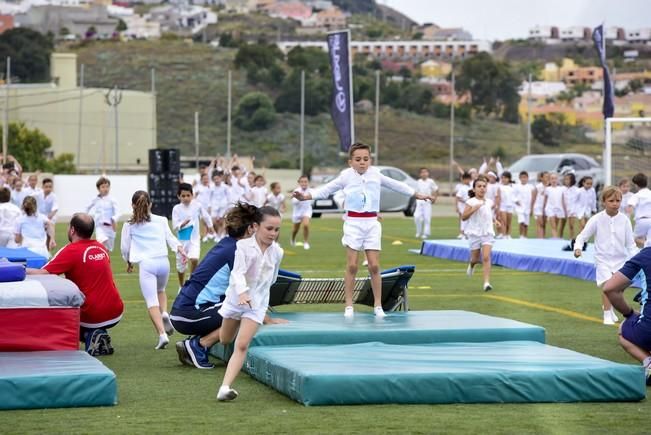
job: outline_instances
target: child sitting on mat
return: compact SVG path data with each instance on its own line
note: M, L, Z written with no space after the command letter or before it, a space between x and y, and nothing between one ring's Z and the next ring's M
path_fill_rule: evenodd
M234 351L228 363L222 384L217 394L218 401L231 401L239 395L231 386L241 369L250 343L264 319L269 302L270 287L276 280L283 255L283 250L276 242L280 231L281 221L279 212L271 207L263 207L257 210L252 228L255 232L255 236L237 241L234 262L224 302L219 312L223 319L220 334L220 341L224 346L235 340Z
M369 146L361 143L354 143L349 150L349 161L350 168L343 170L337 178L310 193L294 192L293 196L299 200L322 199L342 189L345 195L344 204L346 211L344 223L342 243L346 248L347 265L345 275L345 294L346 304L344 317L354 316L353 301L353 288L358 267L358 253L365 250L374 298L374 314L378 317L385 317L381 300L382 292L379 259L379 254L381 247L381 225L378 219L381 185L394 191L423 200L432 200L431 196L418 193L406 184L383 175L379 170L371 165L371 152Z
M492 200L486 198L486 194L488 181L485 176L479 175L473 184L473 189L469 191L470 199L466 200L466 205L462 217L463 221L467 221L466 228L466 233L470 246L470 259L467 271L467 276L472 276L475 265L481 262L483 267L483 279L484 277L483 291L489 291L493 289L490 283L491 259L491 251L495 236L494 225L500 227L500 222L493 217L492 209L493 205Z
M603 191L601 196L605 209L590 218L581 232L576 238L574 254L577 258L581 256L584 243L594 236L596 275L596 282L598 287L602 287L607 280L624 265L627 259L631 257L636 251L631 223L629 217L619 211L623 193L616 187L608 185ZM603 325L613 325L618 319L606 295L602 293L603 313Z

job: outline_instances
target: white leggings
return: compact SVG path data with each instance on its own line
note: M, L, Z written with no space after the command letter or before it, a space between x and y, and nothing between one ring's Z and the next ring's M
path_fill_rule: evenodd
M159 304L157 293L164 293L168 280L170 269L169 261L167 256L145 259L139 263L139 279L141 291L146 303L147 308L157 307Z

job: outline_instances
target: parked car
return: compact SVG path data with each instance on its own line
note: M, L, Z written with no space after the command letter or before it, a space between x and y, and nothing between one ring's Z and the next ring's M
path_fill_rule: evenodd
M385 187L381 187L380 208L380 212L389 212L402 211L407 216L413 216L415 208L415 199L393 191ZM343 192L340 191L325 199L321 199L313 200L313 217L320 217L322 213L343 213ZM375 166L384 175L407 184L416 189L417 181L402 170L398 168L387 166Z
M583 176L591 176L594 181L595 189L598 190L603 186L604 180L603 170L600 164L587 155L575 153L565 153L561 154L534 154L525 156L513 163L507 170L511 172L514 180L516 180L520 171L527 171L529 175L529 179L531 183L536 183L539 172L545 171L550 172L555 172L559 174L564 174L568 172L572 172L576 175L577 183Z

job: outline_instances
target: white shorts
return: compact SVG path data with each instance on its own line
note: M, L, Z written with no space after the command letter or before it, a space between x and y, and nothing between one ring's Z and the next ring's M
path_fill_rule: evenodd
M357 251L368 250L381 250L381 240L382 230L380 222L375 218L352 218L348 217L344 220L342 243L345 246Z
M259 324L263 324L267 309L266 307L252 308L247 305L239 305L233 302L227 297L224 301L221 308L218 311L222 318L227 319L241 320L243 318L247 318Z
M634 237L638 238L642 237L646 237L651 229L651 218L643 218L635 220L634 233Z
M217 207L211 208L211 217L215 219L222 219L228 210L228 206L223 206L221 207Z
M514 207L515 206L511 205L500 204L499 210L500 212L513 213L514 209Z
M522 212L518 212L517 215L518 224L522 224L529 225L530 219L530 213L528 212L520 211Z
M565 214L563 209L558 207L554 207L556 208L546 208L545 211L545 215L549 218L553 217L560 218L565 218Z
M542 204L534 204L533 213L535 217L542 217L544 213Z
M467 235L470 247L470 250L476 250L480 249L483 245L492 245L494 242L494 236L492 235L477 236L471 235Z
M199 259L200 255L200 245L198 242L194 242L190 240L191 241L183 241L182 243L188 260L189 259ZM186 271L188 265L186 260L185 265L182 261L182 258L177 251L176 256L176 267L177 271L182 273Z
M305 211L297 210L299 211L294 211L292 215L292 223L297 224L302 222L303 218L311 218L312 216L312 209Z

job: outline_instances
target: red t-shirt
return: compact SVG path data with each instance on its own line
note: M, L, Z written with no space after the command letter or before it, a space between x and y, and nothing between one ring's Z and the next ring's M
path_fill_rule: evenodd
M85 301L81 308L81 322L92 324L102 323L117 318L122 314L124 306L113 279L109 255L104 246L95 240L79 240L62 248L43 268L51 274L62 274L77 285L85 296Z

